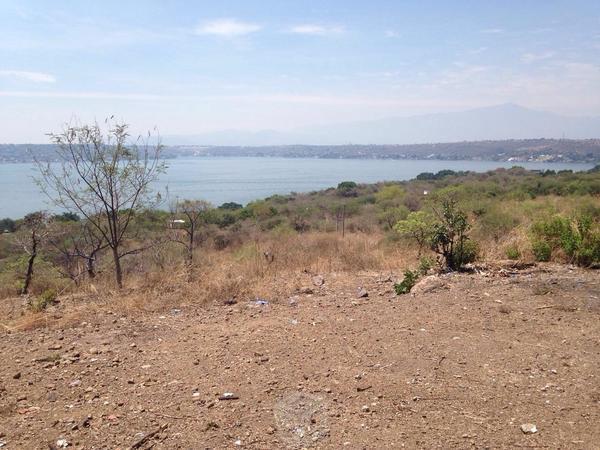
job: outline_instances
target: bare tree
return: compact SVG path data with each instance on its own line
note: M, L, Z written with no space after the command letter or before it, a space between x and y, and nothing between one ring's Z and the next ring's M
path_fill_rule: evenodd
M34 264L40 250L40 246L47 234L48 217L46 213L41 211L29 214L24 218L23 223L16 241L20 243L28 257L27 262L27 267L23 284L21 291L21 295L27 295L32 281L34 270Z
M205 213L212 208L211 203L201 200L185 200L181 202L177 202L174 208L172 206L172 217L169 223L169 227L173 232L174 236L171 240L185 246L186 250L186 257L190 272L193 265L193 254L197 241L197 235L200 227L205 220ZM180 237L182 233L186 239Z
M47 241L59 254L60 264L63 268L60 272L78 284L83 273L87 273L88 278L93 279L96 275L96 264L98 256L108 245L103 237L94 231L96 230L86 221L84 223L76 222L69 226L65 223L57 223ZM84 267L82 268L80 263L84 261Z
M62 133L49 135L56 146L57 164L37 163L41 175L38 182L44 192L58 205L68 210L80 213L87 221L96 236L100 236L112 252L116 282L119 288L123 287L122 257L139 252L144 248L129 249L126 243L131 238L130 231L134 216L144 209L154 206L151 185L166 168L161 158L162 145L149 133L145 139L140 137L132 141L126 124L111 124L107 119L105 132L98 124L90 125L66 126ZM160 201L160 195L156 196L156 202Z

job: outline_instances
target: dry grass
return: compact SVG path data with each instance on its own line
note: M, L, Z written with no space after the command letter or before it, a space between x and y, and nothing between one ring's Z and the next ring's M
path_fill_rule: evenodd
M412 247L399 244L389 245L384 244L383 236L358 233L347 234L344 238L332 233L313 232L304 234L266 235L249 243L220 251L202 248L197 250L196 263L191 276L176 248L165 250L166 254L159 265L145 256L129 261L130 269L125 288L121 291L115 290L110 271L106 271L94 280L81 285L77 293L63 296L59 305L41 313L33 313L22 305L12 307L20 313L2 314L8 321L4 328L19 330L51 326L67 327L85 320L101 311L112 311L119 314L147 313L167 310L174 307L198 306L207 302L246 301L261 297L273 301L288 297L300 288L310 274L397 271L416 264L416 252ZM14 299L18 304L23 299Z
M353 275L362 272L401 272L408 268L416 268L419 263L415 244L405 240L389 240L382 232L374 233L350 232L344 237L337 233L313 231L301 234L290 232L255 232L244 242L219 251L208 243L196 250L196 262L190 277L189 269L184 265L181 247L167 245L131 258L124 263L127 269L126 288L120 291L115 289L110 267L101 267L101 273L97 278L62 296L60 305L38 314L28 311L21 299L3 302L0 309L4 322L3 328L27 329L54 324L69 326L99 312L108 310L123 314L156 312L175 307L201 305L207 302L245 301L263 297L272 301L287 297L307 283L307 275L334 273ZM519 203L508 204L501 206L518 216L518 225L495 240L477 231L473 237L480 245L480 260L506 259L506 248L518 249L522 261L534 261L528 232L532 222L544 214L551 214L557 211L566 212L564 199L548 197Z

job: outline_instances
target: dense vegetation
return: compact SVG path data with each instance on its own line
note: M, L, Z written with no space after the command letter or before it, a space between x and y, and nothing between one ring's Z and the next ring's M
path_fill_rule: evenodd
M306 264L309 259L345 251L338 242L342 239L351 242L359 236L369 236L384 256L396 248L412 249L415 260L403 267L420 272L436 264L455 270L477 258L504 258L546 261L552 260L594 267L600 266L600 173L597 168L584 173L561 171L532 172L516 167L483 173L455 173L447 170L436 174L422 174L412 181L359 184L349 181L327 190L302 194L276 195L244 205L230 202L213 208L203 202L187 202L172 206L170 211L158 209L138 211L131 217L131 237L122 253L138 247L146 249L143 257L133 254L124 260L124 273L148 274L187 268L190 280L201 277L210 255L224 254L232 264L251 255L258 261L263 258L269 264L269 242L319 242L319 248L297 264ZM36 217L36 232L39 239L31 292L37 295L44 293L35 303L38 307L54 298L53 292L74 288L97 277L109 280L111 256L105 245L86 236L86 221L71 212L55 216ZM31 254L32 217L18 220L3 219L0 224L5 231L0 238L0 284L3 296L14 295L22 291ZM284 253L298 251L287 244L287 248L278 248L276 257L291 264ZM360 255L360 264L353 260L357 269L369 269L366 255ZM194 218L194 232L190 239L190 225ZM363 247L361 251L367 254L374 250ZM238 280L232 290L244 283Z

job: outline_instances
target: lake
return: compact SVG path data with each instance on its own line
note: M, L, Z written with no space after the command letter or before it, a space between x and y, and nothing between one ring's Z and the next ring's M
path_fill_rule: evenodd
M443 169L476 171L481 172L501 167L507 168L517 165L530 169L571 169L577 171L592 168L592 164L562 163L524 163L481 161L398 160L330 159L249 157L196 157L167 160L168 170L161 178L158 188L168 186L171 198L190 199L205 199L216 205L231 201L244 204L250 201L276 194L286 194L292 192L304 192L336 186L340 181L351 181L368 183L387 180L408 180L423 172L437 172ZM43 209L55 210L32 180L36 170L34 164L0 164L0 217L19 218L32 211Z

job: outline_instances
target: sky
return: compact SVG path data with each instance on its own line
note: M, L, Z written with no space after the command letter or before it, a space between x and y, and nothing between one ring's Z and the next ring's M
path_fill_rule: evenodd
M570 115L600 116L600 0L513 0L463 1L340 0L142 1L66 1L0 0L0 143L48 143L47 133L60 131L63 124L76 119L86 122L112 116L129 123L136 132L156 128L164 135L185 135L226 129L247 130L289 130L305 126L470 109L510 102L535 109Z

